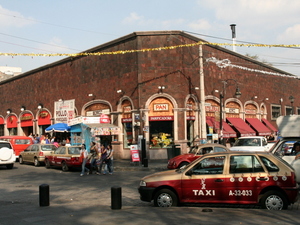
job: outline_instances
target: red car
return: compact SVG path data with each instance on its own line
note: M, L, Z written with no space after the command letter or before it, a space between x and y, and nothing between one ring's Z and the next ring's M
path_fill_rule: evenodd
M154 201L154 206L164 207L168 207L191 203L228 204L234 204L259 205L270 210L279 210L286 209L298 200L299 187L296 181L295 171L288 163L271 153L265 152L238 152L231 151L227 152L223 152L207 154L186 166L179 169L160 172L149 175L141 179L139 190L141 200L149 202Z
M70 167L81 167L81 163L79 159L80 158L80 154L81 146L60 146L54 153L49 155L45 156L45 164L46 168L50 168L52 166L56 166L61 167L63 171L68 171Z
M168 163L167 168L170 169L176 169L187 165L192 162L196 159L204 155L205 154L210 153L221 152L225 152L230 151L228 148L223 145L217 144L205 144L197 146L196 146L192 148L191 149L189 153L181 155L179 155L169 160Z

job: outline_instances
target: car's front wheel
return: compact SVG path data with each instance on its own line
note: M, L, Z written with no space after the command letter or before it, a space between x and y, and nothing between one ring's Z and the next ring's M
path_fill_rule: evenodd
M40 163L37 158L34 158L34 166L36 167L40 166Z
M67 162L62 162L62 171L66 172L67 170L68 172L69 168L67 164L65 163Z
M168 189L162 189L157 192L154 197L154 206L159 207L166 207L177 206L178 204L178 199L175 193L172 191Z
M287 209L288 207L288 203L286 199L280 192L276 191L267 191L263 196L261 200L261 204L263 208L265 208L269 210L278 210Z
M19 162L20 164L24 164L23 158L20 156L19 157Z

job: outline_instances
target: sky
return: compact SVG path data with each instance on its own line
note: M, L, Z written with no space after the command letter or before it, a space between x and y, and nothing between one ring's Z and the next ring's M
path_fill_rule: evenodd
M277 44L288 45L300 45L300 0L294 0L171 0L91 0L0 0L0 53L32 53L36 54L67 53L78 53L134 32L141 31L182 30L207 41L215 43L232 43L232 34L230 24L236 24L236 43L255 43L273 45ZM262 60L271 63L274 67L295 75L300 76L300 47L236 47L236 51L241 54L257 55ZM63 57L27 56L0 56L0 67L20 67L23 73L56 61L63 59ZM225 47L232 50L232 46Z

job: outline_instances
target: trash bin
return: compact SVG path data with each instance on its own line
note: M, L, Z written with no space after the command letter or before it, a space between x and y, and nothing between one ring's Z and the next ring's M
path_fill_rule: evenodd
M181 150L180 145L172 145L172 146L171 148L167 148L167 152L168 160L175 157L176 156L180 155L181 154Z

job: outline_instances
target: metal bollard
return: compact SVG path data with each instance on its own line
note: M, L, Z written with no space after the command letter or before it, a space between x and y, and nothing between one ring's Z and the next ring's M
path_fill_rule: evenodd
M121 209L122 205L121 191L121 187L111 187L111 209Z
M148 158L144 158L143 161L143 163L144 167L148 167Z
M47 184L41 184L39 187L39 200L40 206L49 206L49 185Z

